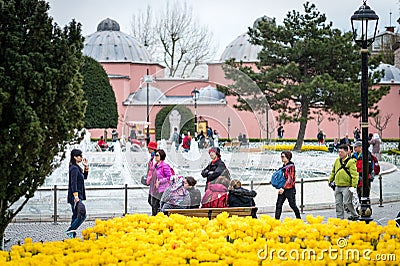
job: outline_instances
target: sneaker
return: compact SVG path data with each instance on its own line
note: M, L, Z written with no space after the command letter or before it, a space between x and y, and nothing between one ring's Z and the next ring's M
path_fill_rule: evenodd
M354 221L358 220L359 216L350 216L349 215L348 220Z
M69 231L65 231L66 236L71 239L76 237L76 234L75 230L71 230Z
M346 207L343 209L348 213L350 213L350 210Z

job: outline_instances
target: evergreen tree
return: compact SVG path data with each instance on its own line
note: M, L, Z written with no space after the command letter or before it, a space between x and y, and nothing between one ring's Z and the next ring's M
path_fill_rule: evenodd
M82 78L79 72L82 58L83 39L81 33L81 25L73 21L62 29L52 23L52 18L48 16L49 5L45 1L35 0L16 0L4 1L0 0L0 142L2 146L0 153L0 240L4 238L4 231L9 223L34 195L35 191L43 184L45 179L57 165L54 161L55 155L63 155L65 145L79 138L75 130L83 128L83 117L86 104L83 97ZM20 205L15 203L22 198Z
M90 57L84 56L84 63L81 72L83 76L83 89L85 93L85 99L87 103L86 111L84 121L84 126L89 129L94 128L116 128L118 123L118 115L116 99L114 92L108 78L107 74L101 65L96 61Z
M260 98L265 97L271 108L279 113L279 120L286 122L299 122L300 124L295 150L300 150L303 142L307 123L312 117L311 111L321 110L338 115L359 115L361 108L360 76L361 58L358 47L353 44L351 32L343 33L337 29L332 29L332 23L326 23L326 16L318 11L314 5L307 2L304 5L304 15L294 10L288 13L282 25L276 25L275 20L271 21L261 20L256 28L249 28L250 42L264 47L258 56L260 60L256 70L237 64L232 60L227 62L231 67L225 67L226 77L235 80L234 84L221 89L225 94L237 96L238 102L236 107L240 110L252 110ZM369 104L372 112L376 111L376 104L389 90L388 86L383 88L369 88ZM374 73L370 81L379 82L379 73ZM237 69L242 70L248 77L239 76ZM255 87L259 88L262 93L255 93ZM249 83L248 78L255 82L255 84Z

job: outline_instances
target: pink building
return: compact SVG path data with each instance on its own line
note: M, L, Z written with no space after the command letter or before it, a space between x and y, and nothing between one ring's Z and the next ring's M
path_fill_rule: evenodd
M236 101L234 97L227 97L216 89L216 85L226 85L232 82L225 79L222 67L226 59L233 58L253 66L260 48L248 43L246 32L231 42L226 48L218 62L208 63L206 73L199 77L193 78L169 78L164 76L164 67L152 61L151 57L144 47L133 37L120 31L118 23L110 19L105 19L99 24L96 32L86 37L83 52L84 54L92 57L101 63L108 75L116 97L119 117L118 130L120 135L128 136L130 129L127 125L127 121L145 121L147 113L147 85L149 89L149 101L150 105L149 116L151 133L159 129L155 129L155 118L159 111L166 106L177 105L183 105L195 113L193 100L191 94L192 90L196 88L201 92L197 101L197 116L208 123L211 127L219 132L220 137L237 137L240 133L245 134L250 138L266 138L268 129L268 137L276 138L277 121L275 112L270 111L267 116L263 113L238 111L233 106ZM396 102L400 102L400 70L394 66L386 65L379 66L385 69L385 77L380 83L391 85L391 92L380 101L379 106L382 115L393 114L383 134L383 138L399 138L400 109L396 106ZM308 123L306 133L306 138L316 138L318 128L322 129L328 138L341 137L348 133L351 138L354 128L359 125L359 120L349 117L343 118L339 124L328 120L328 115L322 115L319 120L319 128L317 121L313 120ZM298 132L299 124L283 124L285 131L284 138L295 138ZM104 129L91 130L92 137L98 137L104 133ZM369 132L378 132L370 124ZM155 135L151 134L151 139L155 140ZM231 123L228 128L228 119ZM151 79L151 83L145 82ZM111 130L107 129L109 135Z

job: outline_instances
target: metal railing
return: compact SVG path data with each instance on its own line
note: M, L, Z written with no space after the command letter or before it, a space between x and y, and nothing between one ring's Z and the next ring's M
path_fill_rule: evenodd
M124 215L128 214L128 209L129 199L128 194L129 190L142 190L147 187L140 185L128 186L126 183L124 186L102 187L87 187L86 190L89 191L109 191L111 190L122 191L123 195L124 209L123 214ZM67 191L67 187L59 187L55 184L53 188L39 188L38 191L53 191L53 203L54 205L52 218L54 223L57 223L59 219L58 209L57 205L58 201L58 192ZM300 209L301 213L304 213L305 203L304 194L305 196L304 187L304 183L317 183L322 182L327 183L327 179L308 179L300 178L296 183L300 184ZM378 178L379 182L379 197L378 201L379 203L379 207L383 207L383 195L382 178L382 174L379 174ZM260 186L267 186L271 185L271 182L254 182L252 181L248 184L242 184L245 186L249 186L253 190L255 185ZM200 184L199 187L204 187L204 185Z

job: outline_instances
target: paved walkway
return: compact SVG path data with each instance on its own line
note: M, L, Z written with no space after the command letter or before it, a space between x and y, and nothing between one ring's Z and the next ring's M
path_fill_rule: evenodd
M16 245L19 243L23 243L24 239L28 237L32 238L34 242L41 241L60 241L67 238L64 232L70 224L66 222L61 222L56 224L48 222L43 222L41 223L11 223L7 228L5 234L5 249L9 250L12 245ZM382 208L377 205L373 205L373 217L376 222L383 225L386 225L388 221L395 218L400 210L400 201L383 204L385 205ZM323 210L314 210L306 211L301 215L304 221L306 216L310 214L315 216L320 215L325 217L325 221L331 217L336 217L335 210L333 209L325 209ZM95 221L85 221L78 231L78 236L81 236L81 230L94 225ZM281 221L282 220L287 217L294 217L294 213L290 211L282 213ZM265 214L275 217L273 212L269 212ZM288 205L287 201L284 205Z

